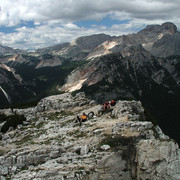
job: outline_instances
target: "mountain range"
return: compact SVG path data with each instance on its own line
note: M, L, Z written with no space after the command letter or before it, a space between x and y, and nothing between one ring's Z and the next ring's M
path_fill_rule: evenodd
M0 85L0 104L2 107L12 105L26 103L32 101L36 101L44 97L52 94L56 94L64 92L71 92L75 94L80 91L84 91L89 98L95 99L98 103L102 103L106 100L116 99L133 99L140 100L144 106L158 122L165 132L179 141L179 118L180 114L178 109L180 104L180 33L177 28L173 23L168 22L161 25L149 25L144 29L134 34L125 35L116 37L103 34L99 34L77 38L76 40L70 43L69 42L37 50L33 53L22 51L17 52L11 48L0 46L0 52L1 56L0 61L0 74L1 78Z

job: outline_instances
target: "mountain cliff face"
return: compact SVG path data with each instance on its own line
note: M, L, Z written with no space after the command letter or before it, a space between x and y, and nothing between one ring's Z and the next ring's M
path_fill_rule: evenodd
M74 97L69 93L64 94L47 97L41 100L36 107L27 109L15 109L8 113L24 115L27 119L15 129L10 128L8 132L0 134L0 178L5 179L7 178L17 180L30 179L70 179L74 180L83 179L97 180L101 179L106 180L130 180L137 179L178 180L180 177L180 150L177 144L164 134L158 126L151 123L144 114L144 109L139 101L117 101L117 104L113 107L111 112L101 114L101 106L90 100L85 97L84 93L79 93ZM75 121L75 117L82 114L83 112L88 113L92 111L95 113L95 117L89 119L80 126ZM9 111L5 110L0 113L6 113ZM0 124L2 129L4 125Z
M150 51L153 55L157 56L166 57L174 55L180 55L180 33L178 32L172 35L168 34L162 37L160 40L153 44L152 49Z
M99 45L108 40L111 39L111 36L103 34L99 34L95 35L87 36L77 38L76 40L71 43L66 43L58 45L51 47L38 50L35 52L42 54L51 53L57 55L59 55L65 58L70 58L74 60L81 60L85 58L86 58L87 55Z
M170 23L165 23L161 25L150 25L146 27L146 28L135 34L131 34L126 36L115 37L104 43L95 49L88 57L96 57L101 55L110 54L116 52L118 52L125 48L129 46L140 44L148 51L153 55L155 56L166 57L173 55L179 55L179 51L180 43L179 45L180 39L180 34L177 30L177 28L174 24Z
M115 90L117 90L117 94L120 95L119 91L121 90L126 93L127 97L130 95L129 98L136 98L147 92L148 89L152 89L155 84L159 85L164 88L168 91L178 88L176 81L164 67L160 65L158 61L147 51L140 45L134 45L123 49L121 53L115 53L95 58L84 66L83 68L79 68L71 73L68 77L65 84L61 90L64 91L68 91L72 92L72 91L81 89L84 85L88 91L92 86L102 82L106 85L106 91L113 91L115 96ZM104 89L101 89L101 85L98 89L94 89L93 94L95 95L96 91L104 93ZM122 94L121 98L122 97L126 94Z

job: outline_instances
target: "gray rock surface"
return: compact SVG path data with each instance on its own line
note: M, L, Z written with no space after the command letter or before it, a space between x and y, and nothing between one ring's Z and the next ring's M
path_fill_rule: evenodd
M26 123L13 130L9 131L2 135L0 142L0 179L5 179L22 180L26 179L30 180L39 179L70 179L74 180L78 179L91 180L128 180L137 179L176 180L180 179L180 150L177 144L162 132L159 126L154 126L151 122L145 121L144 110L140 102L132 101L118 101L116 106L112 107L114 111L104 114L98 114L98 106L86 98L84 93L79 93L73 98L69 92L61 95L47 97L41 100L35 108L23 109L15 109L14 112L25 115L27 124ZM84 112L87 113L92 111L95 113L95 116L83 123L81 127L75 121L76 116L80 115Z

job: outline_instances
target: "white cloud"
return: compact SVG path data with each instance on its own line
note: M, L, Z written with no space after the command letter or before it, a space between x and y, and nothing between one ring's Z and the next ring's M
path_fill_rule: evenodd
M130 1L124 0L93 0L89 1L85 0L40 0L1 0L1 13L5 16L1 19L0 17L0 24L5 25L9 24L10 25L17 24L21 20L25 20L25 21L29 20L36 21L59 20L64 21L62 22L68 21L72 22L73 21L91 19L99 19L113 12L125 13L129 15L130 18L137 17L135 18L154 19L161 18L161 19L169 17L170 18L175 17L179 18L179 14L180 2L179 0L173 0L169 1L165 0L128 0Z
M64 27L70 29L79 29L78 26L72 23L67 23L69 24L65 24Z
M69 42L80 36L98 33L104 33L112 35L120 35L134 32L137 29L145 27L148 24L160 24L167 21L175 23L180 30L180 15L179 11L180 7L180 1L178 0L128 0L93 0L89 1L85 0L17 0L1 0L0 5L1 9L0 14L0 26L15 26L22 22L31 21L35 23L33 28L23 26L23 27L15 29L17 32L6 34L1 32L0 43L11 47L22 48L37 48L52 45L54 44L68 41ZM113 19L121 21L125 19L129 21L124 24L115 24L111 27L107 27L104 25L93 25L89 28L78 27L74 22L85 20L100 20L107 15Z
M88 28L81 28L71 23L70 25L69 23L67 24L62 25L62 27L50 26L48 24L40 26L38 26L34 28L21 27L16 29L17 33L8 33L10 34L1 33L1 38L0 44L16 48L25 49L29 49L40 48L50 46L58 43L69 42L70 42L77 38L81 36L85 36L93 34L102 33L102 32L107 34L114 35L124 34L131 33L131 29L123 25L118 25L110 27L109 28L104 26L96 26L92 28L86 29Z

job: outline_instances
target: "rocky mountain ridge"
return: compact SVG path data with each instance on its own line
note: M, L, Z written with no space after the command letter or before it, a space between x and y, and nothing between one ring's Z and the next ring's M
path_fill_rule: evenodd
M177 144L171 140L168 136L164 135L160 128L147 120L140 102L136 101L117 101L117 104L113 108L112 112L101 114L101 106L90 100L85 97L84 93L80 93L73 97L68 93L48 97L41 100L36 107L27 109L14 109L8 113L24 114L26 118L22 125L18 125L17 129L11 130L1 135L0 164L0 176L2 180L9 178L16 180L31 179L76 179L105 180L112 179L110 180L152 179L163 179L172 180L179 179L180 175L179 162L180 164L180 150ZM81 127L75 121L76 116L83 112L87 113L94 110L95 116L83 123ZM7 113L6 109L2 111Z
M117 37L112 38L109 40L100 45L93 51L88 55L88 58L91 58L99 56L113 53L120 52L125 48L133 45L137 45L139 44L143 46L143 48L150 52L151 54L155 56L166 57L173 55L179 55L179 46L180 48L179 42L180 38L179 37L180 33L177 31L177 27L172 23L165 23L161 25L150 25L148 26L144 29L135 34L125 35Z
M104 34L98 34L87 36L80 37L76 39L72 42L68 42L36 50L35 54L43 55L48 53L56 55L60 55L67 58L71 58L79 60L88 57L90 52L92 55L94 51L99 51L96 49L104 49L105 53L109 49L110 52L116 52L127 46L137 44L141 44L146 50L150 51L153 55L158 56L165 57L173 55L179 55L178 51L179 47L179 33L177 30L177 26L170 22L166 22L161 25L149 25L145 28L137 33L126 35L118 36L116 37ZM20 53L29 54L26 51L14 50L12 48L6 47L1 45L2 52L0 54L4 54L13 52L13 55L16 51ZM173 43L172 50L167 50L169 51L163 52L162 45L164 49L171 48ZM4 49L10 49L9 51L2 50ZM33 51L29 53L33 55ZM107 46L108 43L111 46ZM157 47L159 48L157 52Z
M133 95L133 92L141 91L140 96L142 96L143 90L143 86L147 85L150 90L153 83L158 84L165 87L169 91L173 89L178 88L178 83L177 79L173 78L167 70L162 66L159 63L153 56L140 45L134 45L123 49L121 53L113 53L113 55L106 55L99 57L95 58L91 61L86 64L83 68L79 68L73 71L68 77L65 82L65 85L61 89L61 91L70 91L70 92L81 89L81 88L86 87L87 89L92 87L92 85L95 85L104 81L104 85L107 85L107 89L115 91L117 85L118 89L117 94L120 94L118 90L124 90L132 98L136 98L137 96ZM98 89L97 89L92 92L95 94ZM132 88L128 90L127 87L131 87ZM117 98L114 91L115 98ZM113 88L110 88L111 84ZM142 83L143 78L143 85Z
M46 48L40 49L37 50L36 53L41 54L46 54L47 52L51 54L61 56L65 58L69 58L73 60L81 60L86 58L89 53L93 50L99 45L104 42L112 38L111 36L103 34L94 34L96 35L85 36L77 38L77 39L70 43L65 43L53 46L53 47Z

